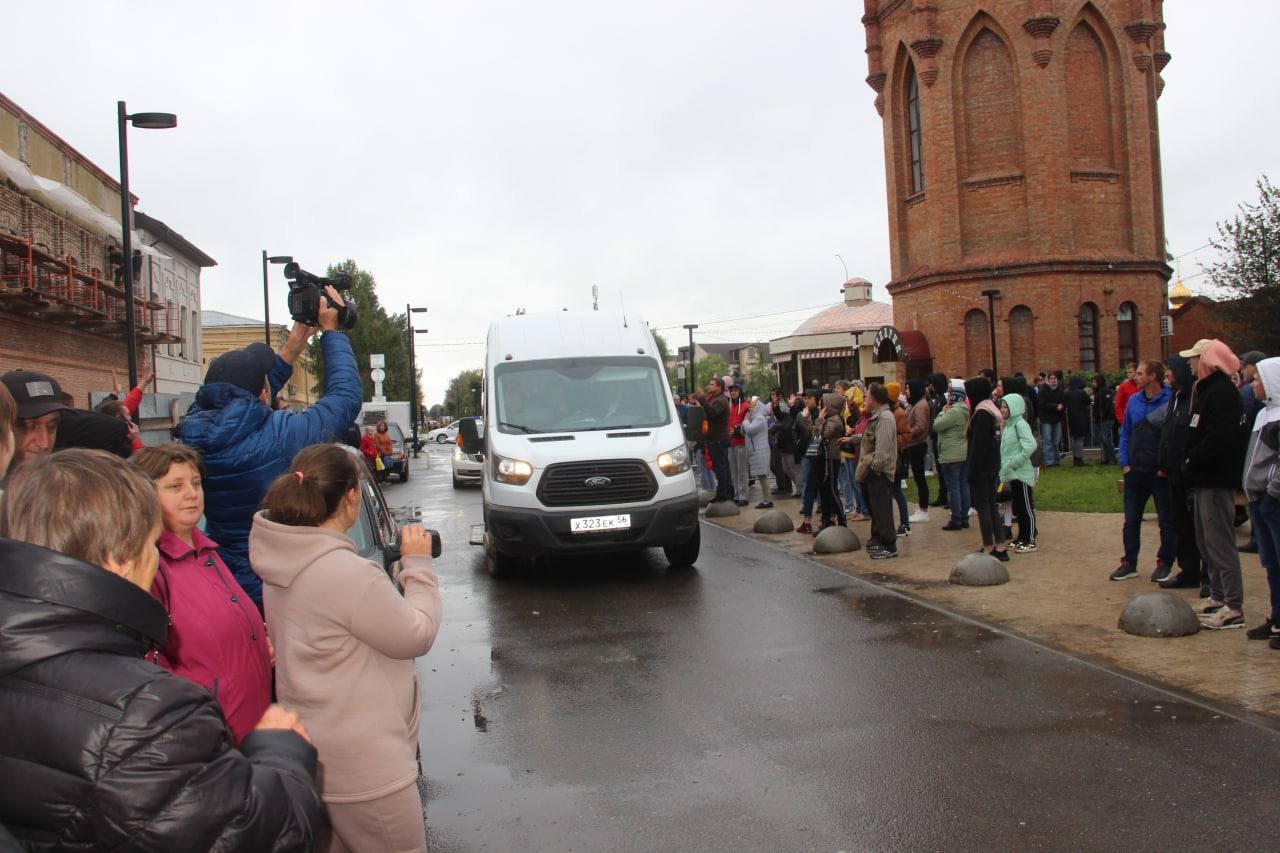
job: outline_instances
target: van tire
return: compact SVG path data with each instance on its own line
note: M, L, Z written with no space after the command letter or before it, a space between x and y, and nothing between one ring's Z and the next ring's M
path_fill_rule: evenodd
M508 579L514 576L519 570L521 563L520 558L503 552L497 547L496 541L490 533L486 532L484 536L485 562L486 568L490 576L497 580Z
M409 478L409 461L407 457L403 460L398 482L403 483L401 484L408 482Z
M672 568L684 568L692 566L698 558L700 550L700 527L695 529L692 535L683 544L668 546L663 546L664 555Z
M452 485L455 490L460 490L462 487L462 482L456 475L452 477Z

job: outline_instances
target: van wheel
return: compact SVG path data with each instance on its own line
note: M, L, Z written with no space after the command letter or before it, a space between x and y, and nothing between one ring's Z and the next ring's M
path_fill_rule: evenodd
M407 458L403 461L399 477L399 482L403 484L409 481L409 462Z
M462 483L457 476L453 476L452 481L452 485L455 490L460 490L462 487Z
M670 546L663 546L664 554L672 568L682 568L692 566L698 558L700 550L700 528L695 528L693 534L682 544Z
M499 580L513 577L518 572L521 562L520 558L503 552L497 548L496 540L487 531L484 536L485 560L487 570L491 577Z

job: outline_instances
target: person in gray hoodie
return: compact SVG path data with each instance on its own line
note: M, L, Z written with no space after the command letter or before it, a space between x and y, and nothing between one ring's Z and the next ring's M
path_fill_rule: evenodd
M324 851L426 851L423 808L418 788L417 742L422 699L412 660L430 650L441 624L442 606L430 556L431 538L420 526L406 526L401 533L401 594L381 566L358 555L346 532L359 517L364 467L360 459L337 444L319 444L303 450L269 488L249 537L250 556L263 584L267 626L277 651L277 695L304 716L319 754L323 798L333 832Z
M1267 575L1270 597L1270 611L1266 622L1247 631L1249 639L1267 639L1271 648L1280 650L1280 358L1269 358L1256 363L1253 385L1255 397L1263 402L1263 407L1256 416L1247 454L1243 485L1251 507L1251 522L1255 527L1260 559Z

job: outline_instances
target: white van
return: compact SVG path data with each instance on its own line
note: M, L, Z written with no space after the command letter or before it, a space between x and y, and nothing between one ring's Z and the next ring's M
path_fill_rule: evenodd
M672 566L688 566L698 559L700 540L697 491L689 454L654 339L641 317L597 312L563 312L512 316L492 322L488 331L484 394L483 435L486 463L482 482L486 555L491 573L506 574L520 559L545 555L592 554L661 547Z

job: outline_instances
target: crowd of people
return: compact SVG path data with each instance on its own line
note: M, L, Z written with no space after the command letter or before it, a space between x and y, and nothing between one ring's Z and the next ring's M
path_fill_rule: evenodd
M298 326L279 355L261 343L215 357L173 443L144 447L134 422L142 387L91 411L76 410L54 376L13 370L0 377L0 764L10 772L0 785L0 849L115 849L277 851L426 850L417 754L421 696L412 660L431 649L443 616L428 532L413 524L402 529L396 576L358 555L348 535L362 504L361 478L369 476L359 450L341 446L362 405L360 381L350 342L337 329L337 308L322 305L318 328ZM270 404L291 375L293 358L318 330L326 368L324 396L304 413L286 412Z
M1244 628L1240 551L1258 553L1267 575L1271 601L1268 618L1245 634L1280 649L1280 360L1254 351L1237 356L1225 342L1205 339L1165 362L1150 360L1128 364L1125 378L1113 387L1101 373L1089 378L1047 370L1030 383L1022 373L997 378L989 369L970 379L941 375L884 383L842 380L788 394L773 388L767 401L745 394L732 377L712 378L705 389L676 401L682 410L699 409L695 422L705 422L695 448L700 487L714 493L713 501L750 505L753 483L760 486L759 510L773 508L775 498L799 498L797 533L815 535L828 526L870 521L866 552L875 560L896 558L899 540L930 519L930 509L946 509L945 531L966 531L976 519L982 550L999 560L1036 551L1042 535L1036 515L1036 488L1044 469L1065 464L1086 466L1085 447L1097 447L1100 465L1119 465L1123 479L1124 523L1119 564L1109 575L1114 582L1137 578L1143 516L1150 501L1155 503L1159 543L1150 580L1163 588L1199 588L1202 598L1196 609L1204 628ZM1250 542L1237 547L1235 529L1250 520ZM915 483L916 510L908 508L906 482Z

